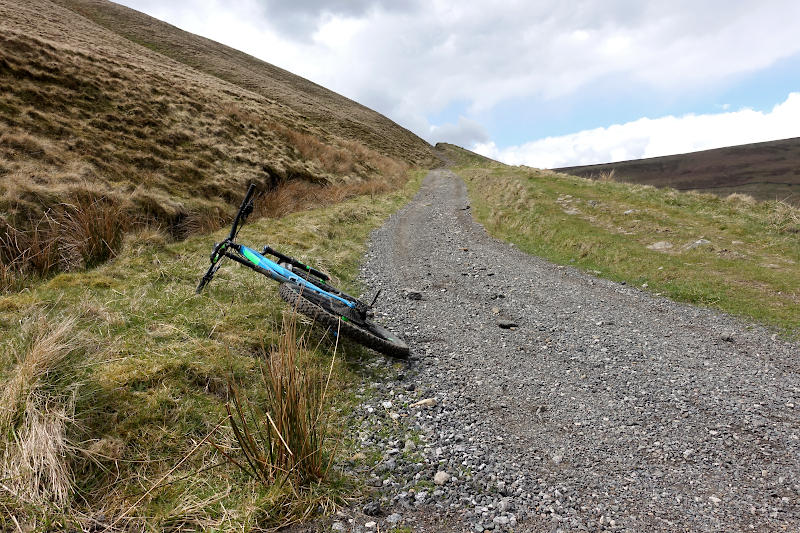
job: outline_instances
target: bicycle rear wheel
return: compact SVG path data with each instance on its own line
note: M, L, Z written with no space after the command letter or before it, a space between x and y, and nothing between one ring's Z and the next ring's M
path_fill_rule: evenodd
M298 311L319 323L338 331L355 341L378 352L397 358L407 358L410 352L408 346L394 334L386 329L368 320L357 322L342 316L324 299L315 297L310 291L306 292L299 285L292 283L284 283L280 285L279 292L281 298L291 305L295 306Z

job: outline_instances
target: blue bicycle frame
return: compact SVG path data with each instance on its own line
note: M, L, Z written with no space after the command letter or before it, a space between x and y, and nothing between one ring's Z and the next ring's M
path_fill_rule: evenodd
M255 250L243 245L236 243L231 243L222 253L224 255L243 265L259 272L281 283L290 281L316 293L321 296L338 301L350 308L355 308L357 304L330 292L324 290L294 273L277 263L267 258L263 255ZM229 252L227 248L231 248L237 251L241 256Z

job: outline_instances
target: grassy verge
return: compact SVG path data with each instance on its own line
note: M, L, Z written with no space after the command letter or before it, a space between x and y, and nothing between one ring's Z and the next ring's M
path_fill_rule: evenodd
M198 529L243 530L277 525L307 513L347 493L347 481L332 473L324 483L266 485L227 463L222 452L238 454L238 446L225 421L229 379L249 402L264 401L263 354L279 347L281 315L287 310L270 281L234 264L224 267L201 297L193 289L206 266L212 241L221 239L224 231L174 244L152 228L126 236L118 257L89 272L60 274L25 291L0 297L0 387L12 391L0 405L0 529L62 529L116 521L116 526L157 531ZM360 196L333 206L247 223L238 239L255 246L267 243L329 271L345 289L358 291L353 280L369 233L414 193L424 172L418 171L400 191ZM358 347L344 343L334 363L328 394L333 422L349 410L350 386L361 370L351 359L365 355ZM308 346L320 348L298 351L295 363L300 369L326 376L331 362L330 341L312 330Z
M573 265L601 276L646 288L675 300L715 308L773 326L796 338L800 333L800 210L781 202L756 202L745 196L735 194L724 200L709 194L688 193L613 182L594 181L525 167L513 167L461 154L452 149L457 172L467 181L476 217L494 236L515 243L520 249L561 264Z

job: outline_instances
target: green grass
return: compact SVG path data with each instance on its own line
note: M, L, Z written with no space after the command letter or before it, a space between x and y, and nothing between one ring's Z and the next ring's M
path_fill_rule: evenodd
M288 309L279 298L276 284L233 263L226 264L200 297L193 290L206 267L212 243L222 238L227 230L173 244L152 229L126 236L122 251L115 259L91 271L58 275L22 292L0 297L0 385L4 385L18 373L24 343L20 326L33 321L46 328L74 320L71 335L82 340L81 362L71 369L70 383L61 389L74 390L72 412L63 431L72 448L67 461L72 476L73 496L67 504L57 507L0 493L0 529L15 528L11 517L38 530L50 522L57 529L100 512L129 526L153 531L198 528L229 530L275 525L304 516L352 490L352 483L336 474L325 482L295 490L288 486L265 488L226 463L212 445L201 445L180 467L170 473L224 418L228 379L234 379L249 399L263 398L258 373L260 352L276 343L282 313ZM256 247L266 243L331 273L342 288L359 294L355 279L368 234L414 193L424 172L418 171L402 190L390 194L361 196L330 207L292 214L280 219L260 219L244 226L238 240ZM338 353L330 391L334 420L347 413L353 400L350 385L361 380L357 358L372 357L359 347L345 342ZM321 346L300 362L302 368L328 367L333 343L312 330L310 346ZM223 448L236 446L226 423L214 433L214 441ZM15 447L14 431L5 429L0 437L0 455L5 456ZM331 440L332 445L345 436L342 429ZM43 384L37 394L49 394Z
M572 265L600 276L642 287L675 300L718 309L778 328L782 333L797 337L800 331L800 211L782 202L754 202L739 198L725 200L708 194L688 193L613 182L599 182L536 169L476 161L455 153L456 172L466 180L477 219L496 237L512 242L524 251L564 265ZM665 251L654 251L647 247L659 241L669 242L673 247ZM709 240L711 244L687 250L687 245L701 239Z

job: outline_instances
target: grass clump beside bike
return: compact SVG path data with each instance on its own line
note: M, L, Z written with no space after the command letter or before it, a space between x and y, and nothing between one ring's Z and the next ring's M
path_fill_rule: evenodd
M708 194L689 193L610 181L596 181L525 167L515 167L463 154L454 147L448 152L455 161L457 171L467 182L476 218L495 236L514 243L522 250L564 265L573 265L597 275L640 287L675 300L718 309L776 327L791 336L800 335L800 210L781 201L757 202L740 194L721 198Z
M282 331L276 346L262 354L259 370L265 395L263 402L257 402L245 397L234 382L229 383L229 401L226 406L233 434L241 449L241 457L237 458L220 447L220 452L251 477L267 485L290 481L299 486L324 479L330 466L325 460L324 442L328 427L328 413L325 409L325 400L329 383L316 364L301 371L297 362L310 356L311 349L307 346L307 330L298 337L296 315L283 316ZM336 354L334 349L328 378L332 373Z
M254 529L285 524L349 495L352 488L331 459L344 430L336 422L350 410L350 383L363 379L356 358L375 357L347 342L333 357L333 345L302 317L282 331L283 314L292 312L279 299L276 286L240 267L220 270L208 296L194 296L198 275L207 266L210 244L228 232L172 243L155 229L147 228L126 237L117 258L90 271L60 274L22 292L0 296L0 387L19 392L4 397L0 442L0 528L65 529L102 524L153 530ZM355 197L333 206L248 223L239 235L248 242L281 244L282 250L325 270L351 290L369 232L409 198L420 182L422 171L403 188L393 193ZM245 452L232 429L228 409L244 438L252 437L251 450ZM237 468L225 455L245 466L247 453L257 471ZM265 433L265 413L274 433Z

